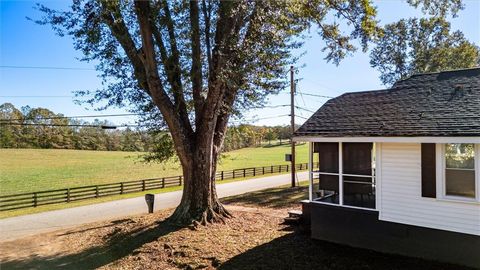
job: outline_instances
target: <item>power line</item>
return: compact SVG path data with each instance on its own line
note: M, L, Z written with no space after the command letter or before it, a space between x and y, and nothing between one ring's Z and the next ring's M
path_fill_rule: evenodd
M90 115L68 116L57 116L47 117L37 118L34 120L45 120L64 119L85 118L94 118L115 117L136 116L141 116L146 114L140 113L126 113L124 114L110 114L94 115ZM18 121L31 120L33 119L23 118L13 118L11 119L0 119L0 121ZM260 118L256 118L246 119L249 120L254 120L269 119L277 117L287 116L289 115L279 115L277 116L266 117ZM291 106L289 105L277 105L273 106L269 106L269 108L273 108ZM308 111L309 110L296 106L298 108L303 109Z
M255 121L268 119L272 119L282 117L290 116L289 114L285 114L283 115L271 116L259 118L243 119L236 120L232 120L231 123L237 123L244 122Z
M298 115L295 115L295 117L298 117L303 119L308 120L308 118Z
M295 108L306 111L311 113L315 113L316 112L309 109L304 108L299 106L295 106Z
M115 117L134 116L138 116L143 115L145 114L135 113L127 113L123 114L112 114L96 115L92 115L72 116L56 116L40 118L34 119L37 120L44 120L63 119L82 118L94 118L111 117ZM27 118L23 119L18 118L16 119L0 119L0 121L13 121L32 120Z
M87 97L91 97L94 95L71 96L73 95L2 95L0 98L68 98Z
M66 96L59 95L55 96L0 96L2 98L72 98L75 96Z
M269 105L254 107L252 107L256 109L267 108L271 108L286 107L291 105L288 104L284 104L280 105Z
M321 95L309 93L302 92L302 95L309 96L311 96L318 97L331 99L329 98L336 98L332 96ZM282 94L289 94L291 93L286 93L287 92L283 93L279 93Z
M1 65L0 68L15 69L35 69L54 70L80 70L91 71L95 71L95 69L90 68L70 67L62 67L42 66L25 66L7 65Z
M140 127L140 125L125 124L119 125L102 125L82 124L54 124L34 123L15 123L9 122L11 123L6 122L8 123L0 123L0 125L4 125L25 126L32 126L53 127L90 127L106 129L114 129L124 127Z
M4 122L0 122L0 126L2 125L17 126L31 126L54 127L89 127L107 129L113 129L127 127L146 127L143 125L130 124L110 125L104 125L82 124L64 124L32 123L26 123ZM271 116L267 117L257 118L246 119L242 119L231 121L231 123L237 123L262 120L277 118L290 116L290 114L285 114L283 115ZM308 118L301 116L297 115L295 116L304 119ZM13 119L7 119L11 121L15 119Z
M86 118L95 118L114 117L137 116L141 116L146 114L138 113L126 113L124 114L112 114L94 115L90 115L68 116L57 116L38 118L34 119L35 120L48 120L63 119ZM281 117L289 116L289 114L285 114L283 115L269 116L260 118L256 118L244 119L234 120L234 122L245 121L250 121L270 119ZM18 121L33 120L33 119L23 118L25 119L19 118L13 118L11 119L0 119L0 123L3 124L2 121ZM280 107L291 106L289 105L279 105L275 106L271 106L274 107ZM306 110L306 109L296 106L296 107L301 109ZM30 125L35 125L37 124L27 123ZM14 123L17 124L23 124L21 123ZM47 125L51 125L49 124L44 124Z
M303 93L303 95L310 96L325 98L330 98L328 99L333 98L335 98L331 96L321 95L309 93Z
M300 89L298 89L298 93L299 93L302 100L304 106L306 106L306 104L302 93Z

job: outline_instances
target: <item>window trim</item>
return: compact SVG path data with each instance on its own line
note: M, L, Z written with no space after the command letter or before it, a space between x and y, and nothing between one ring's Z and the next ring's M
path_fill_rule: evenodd
M436 143L437 157L436 156L437 166L437 200L453 202L474 203L480 203L480 144L474 144L474 149L475 153L474 157L475 183L475 198L463 197L464 196L446 195L446 170L445 147L446 143Z

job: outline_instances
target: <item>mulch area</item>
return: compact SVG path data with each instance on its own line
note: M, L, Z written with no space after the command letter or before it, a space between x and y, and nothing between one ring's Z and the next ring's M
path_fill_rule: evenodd
M328 243L311 239L296 228L283 224L283 219L287 214L288 209L298 208L298 205L284 205L276 207L266 204L252 208L252 202L242 203L238 198L229 202L228 209L234 214L234 218L227 220L225 224L212 224L195 228L174 226L164 221L172 211L163 211L148 215L134 216L124 219L95 223L72 229L43 234L1 244L0 251L1 269L124 269L423 269L467 269L456 266L400 256L390 255ZM257 195L255 202L259 199Z

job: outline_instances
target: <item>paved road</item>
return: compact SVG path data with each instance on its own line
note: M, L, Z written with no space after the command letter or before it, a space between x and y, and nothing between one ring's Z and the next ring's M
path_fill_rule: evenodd
M0 242L13 240L31 235L73 227L88 223L138 214L146 213L147 209L143 196L134 198L120 200L53 211L2 219L0 221ZM217 193L220 198L273 187L290 183L290 174L258 178L249 180L221 184L217 185ZM163 209L175 207L179 204L181 197L181 191L174 192L155 194L155 211ZM307 172L298 173L298 178L302 180L307 178Z

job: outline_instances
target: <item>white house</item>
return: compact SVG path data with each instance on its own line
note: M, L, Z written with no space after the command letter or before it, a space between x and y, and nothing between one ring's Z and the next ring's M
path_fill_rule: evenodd
M309 198L303 205L304 215L310 222L311 233L314 238L387 252L432 259L480 268L480 68L467 69L416 75L398 82L389 89L374 91L347 93L328 101L295 132L295 140L308 142L310 146L310 177ZM318 167L311 166L318 161Z

